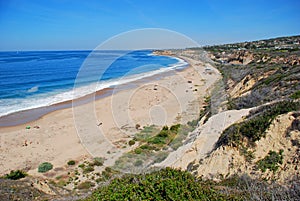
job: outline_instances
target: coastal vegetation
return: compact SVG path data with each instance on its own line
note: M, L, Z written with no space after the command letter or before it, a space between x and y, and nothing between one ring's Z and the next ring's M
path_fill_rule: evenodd
M123 154L115 163L114 168L118 170L137 171L150 166L155 163L159 163L165 159L171 151L178 149L183 143L187 136L190 131L194 130L197 124L193 123L194 121L186 123L188 125L177 124L170 126L163 126L160 130L158 126L152 125L143 127L143 129L136 133L133 139L127 143L131 146L138 144L133 150L127 153ZM204 114L201 113L200 116Z
M294 99L299 99L300 97L300 90L297 91L289 96L291 97L289 98Z
M70 166L75 165L76 162L73 160L71 160L66 163Z
M17 180L23 178L25 178L27 175L27 173L21 170L11 170L11 171L10 173L5 175L4 178L6 179Z
M231 195L216 189L216 184L199 180L187 172L168 168L150 173L137 175L130 174L122 176L123 177L113 179L108 185L101 187L94 192L91 197L84 200L86 201L93 200L230 200L241 200L241 196L232 194Z
M277 165L282 164L283 160L283 150L280 150L278 153L274 151L270 151L266 157L258 161L257 164L258 168L262 170L261 171L265 172L268 169L274 172L278 171L279 166Z
M95 186L96 185L92 182L90 181L86 181L81 183L77 186L77 189L82 190L86 190L90 189L90 188Z
M41 164L38 166L38 172L43 173L47 172L53 168L53 165L52 164L48 162L45 162Z
M253 200L253 196L260 200L296 200L300 198L298 192L293 188L286 188L276 184L271 184L261 180L254 180L247 176L239 176L235 175L218 182L207 180L206 181L196 177L189 172L170 168L166 168L152 171L148 173L136 174L127 174L119 175L110 168L106 168L102 175L106 175L106 180L91 179L86 181L78 182L76 189L84 193L88 192L95 187L99 181L101 185L91 194L78 194L55 196L55 199L70 200L81 200L85 201L96 200L182 200ZM0 181L0 199L6 201L8 197L12 200L52 200L50 196L38 190L31 186L32 180L22 180L15 183L17 181L6 179ZM69 183L59 178L59 182L50 188L59 190ZM7 189L13 190L15 194L8 194ZM48 185L52 185L51 181ZM272 159L271 161L276 161Z
M105 159L101 157L95 157L93 162L89 164L92 166L103 166L104 162Z
M251 111L250 115L247 116L247 119L239 123L234 124L224 130L217 143L216 144L216 148L225 145L233 146L237 147L243 144L243 142L247 142L248 146L259 140L265 136L265 132L269 127L272 121L279 115L294 111L300 110L300 102L294 101L282 101L277 103L262 106L255 110Z
M254 197L257 200L286 200L289 198L300 198L295 189L288 189L276 184L268 184L267 182L260 180L254 180L247 176L239 176L235 175L229 178L224 179L220 182L218 182L207 180L205 181L194 176L190 172L169 168L163 169L137 175L135 174L128 174L112 179L107 185L103 185L82 201L107 200L217 200L253 200Z

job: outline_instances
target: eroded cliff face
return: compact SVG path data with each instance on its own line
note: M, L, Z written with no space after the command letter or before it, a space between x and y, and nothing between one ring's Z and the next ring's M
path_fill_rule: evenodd
M262 106L283 101L293 101L299 105L300 86L299 82L300 76L300 57L299 44L297 41L300 37L295 37L296 42L292 45L287 45L284 43L290 39L288 38L281 39L279 44L278 40L260 41L249 43L234 44L206 47L207 55L214 63L218 70L222 73L225 86L225 90L228 97L228 111L246 109L253 110ZM205 142L199 143L201 140L201 129L207 125L199 125L198 131L200 133L198 138L185 155L189 157L190 163L180 165L196 175L205 179L221 180L234 175L248 175L254 179L263 179L269 181L274 181L281 184L288 184L299 181L300 173L299 169L300 153L300 115L299 106L298 109L282 113L273 118L272 122L264 132L264 136L250 146L248 139L242 139L238 146L227 145L217 146L212 150L201 156L197 154ZM244 122L249 119L243 117L231 123ZM221 134L226 128L222 130L216 130L215 136L221 136ZM218 120L217 116L222 114L217 114L213 117ZM214 131L213 124L210 130Z
M205 158L199 161L195 160L190 166L191 170L200 177L207 179L212 179L219 180L236 174L239 175L247 174L253 178L262 179L273 181L275 180L280 183L287 183L291 181L299 180L300 172L298 168L300 161L300 137L299 124L300 120L299 113L291 112L290 113L278 116L272 123L266 133L266 137L256 142L252 148L247 150L247 152L253 154L253 159L248 159L246 153L242 153L243 151L239 148L227 146L221 146L215 150ZM275 171L268 169L264 172L258 167L259 161L265 158L271 150L278 153L282 150L283 159L282 164L278 164L279 168Z
M224 63L238 65L247 65L251 63L264 64L264 63L281 64L290 65L294 66L300 64L300 59L299 55L292 55L284 56L280 55L272 56L266 53L264 54L258 54L254 51L244 50L234 50L230 52L228 52L224 51L216 54L212 54L212 53L208 54L211 59L221 63Z
M247 75L246 77L242 79L243 80L235 85L234 84L232 80L229 80L228 83L229 87L231 84L232 89L229 92L229 93L232 98L236 98L242 96L247 94L245 93L249 93L251 89L255 84L257 81L258 80L250 75Z
M254 54L250 52L246 51L235 51L231 53L221 52L223 53L215 55L213 54L209 54L209 55L211 59L219 61L225 63L235 64L239 64L246 65L252 62L253 62L254 58Z

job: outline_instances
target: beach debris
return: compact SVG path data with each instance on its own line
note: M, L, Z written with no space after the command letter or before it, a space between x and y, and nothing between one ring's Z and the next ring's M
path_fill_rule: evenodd
M30 129L32 127L30 126L26 126L26 129Z
M140 124L136 124L135 128L138 130L140 129L141 125Z
M34 126L35 129L39 129L41 127L37 126Z
M123 130L124 129L125 130L131 128L129 124L126 124L120 127L122 128L119 128Z
M205 69L204 73L207 74L211 75L214 71L212 71L214 70L209 67L205 67Z
M158 90L157 86L159 86L155 84L153 90Z
M189 80L188 83L192 83L193 82Z
M100 122L100 123L96 125L99 126L100 126L104 123Z

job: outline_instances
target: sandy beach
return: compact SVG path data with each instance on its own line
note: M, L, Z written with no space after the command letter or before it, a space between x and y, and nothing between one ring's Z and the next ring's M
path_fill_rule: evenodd
M115 159L123 153L129 151L131 147L127 145L129 141L137 131L136 126L139 125L141 127L154 124L159 126L170 125L177 123L184 123L197 117L202 106L204 98L208 90L220 76L217 72L209 73L205 73L205 64L199 61L183 57L190 65L183 70L174 71L161 75L159 79L149 78L131 83L130 86L122 86L114 88L113 94L88 103L76 107L57 110L45 115L38 119L25 124L8 127L0 127L0 175L7 173L11 170L22 169L28 171L32 175L42 175L36 171L39 164L46 161L51 162L55 168L65 167L67 162L72 159L78 161L97 156L106 158L105 165L112 165ZM30 125L30 129L25 128Z

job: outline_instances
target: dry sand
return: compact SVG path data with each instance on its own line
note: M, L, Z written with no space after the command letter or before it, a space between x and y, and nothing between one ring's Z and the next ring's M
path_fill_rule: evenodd
M80 161L88 158L97 156L106 158L106 165L112 165L115 159L120 155L130 149L127 143L137 131L135 127L138 123L141 127L152 124L161 125L170 125L176 123L184 123L197 117L205 95L207 91L220 76L217 71L211 74L205 74L205 64L188 58L183 58L190 63L189 67L180 71L174 71L159 79L148 79L148 81L139 81L133 84L136 86L125 90L114 89L119 92L112 95L84 105L55 111L46 115L35 121L22 125L10 127L0 127L0 175L7 173L11 170L20 169L24 169L32 175L38 175L37 168L40 163L47 161L52 163L56 168L65 166L68 160L76 160ZM26 125L31 125L31 129L25 129ZM33 128L37 126L40 128Z

